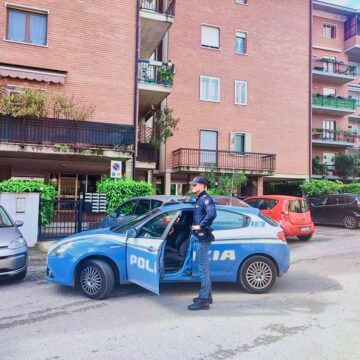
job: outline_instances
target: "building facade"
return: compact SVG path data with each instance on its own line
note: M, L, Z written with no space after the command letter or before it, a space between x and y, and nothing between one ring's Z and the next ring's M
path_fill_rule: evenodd
M220 7L217 0L200 0L196 1L179 1L176 10L176 20L170 31L169 57L176 65L175 81L172 94L168 97L168 106L174 110L174 115L180 118L178 130L168 142L160 160L160 173L165 177L165 191L170 192L170 186L174 189L186 189L185 185L191 177L212 167L219 173L230 173L242 171L248 175L248 189L244 189L247 195L263 192L264 181L287 179L307 179L310 174L310 153L309 138L311 110L309 89L310 85L309 67L310 59L310 1L279 1L266 4L257 0L239 1L224 1Z
M314 1L313 5L312 42L312 75L313 79L312 86L313 117L312 134L312 147L313 157L326 166L326 171L314 171L313 177L322 177L339 178L335 165L335 157L359 148L360 126L360 11L319 1Z

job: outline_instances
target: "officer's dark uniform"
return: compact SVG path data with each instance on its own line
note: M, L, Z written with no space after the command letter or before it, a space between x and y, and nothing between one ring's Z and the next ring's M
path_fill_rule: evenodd
M193 310L208 309L210 303L212 303L209 257L209 246L211 241L214 240L211 229L211 225L216 217L216 212L215 205L212 198L204 191L197 196L196 200L193 221L193 225L200 225L200 230L193 230L192 234L193 238L192 240L195 245L197 260L198 261L200 278L201 285L198 298L194 298L194 304L189 305L188 309Z

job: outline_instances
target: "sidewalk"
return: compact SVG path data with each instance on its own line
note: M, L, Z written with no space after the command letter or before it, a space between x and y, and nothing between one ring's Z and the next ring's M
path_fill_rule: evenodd
M48 241L39 241L35 244L34 248L35 248L41 252L46 253L47 253L49 248L55 241L56 240Z

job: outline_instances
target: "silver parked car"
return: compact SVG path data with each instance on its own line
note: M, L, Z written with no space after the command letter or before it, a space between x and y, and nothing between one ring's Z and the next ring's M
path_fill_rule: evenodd
M25 278L27 270L28 254L28 248L26 242L18 228L23 225L23 221L18 221L14 222L2 206L0 206L0 279L10 278L19 279L19 280Z

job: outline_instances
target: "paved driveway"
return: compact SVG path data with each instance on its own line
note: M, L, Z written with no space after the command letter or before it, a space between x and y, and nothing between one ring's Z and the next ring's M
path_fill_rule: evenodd
M47 359L157 359L197 360L204 359L284 359L288 360L321 359L360 359L360 344L358 338L360 327L360 230L318 227L316 236L307 243L291 241L292 263L288 274L279 280L271 292L264 295L247 294L233 285L219 284L214 286L214 304L208 312L191 313L185 308L199 289L196 284L166 284L161 287L161 297L154 295L134 285L119 287L110 299L99 301L92 301L83 297L75 290L46 283L42 278L45 267L45 255L32 250L28 277L22 282L8 282L0 284L0 359L38 360Z

